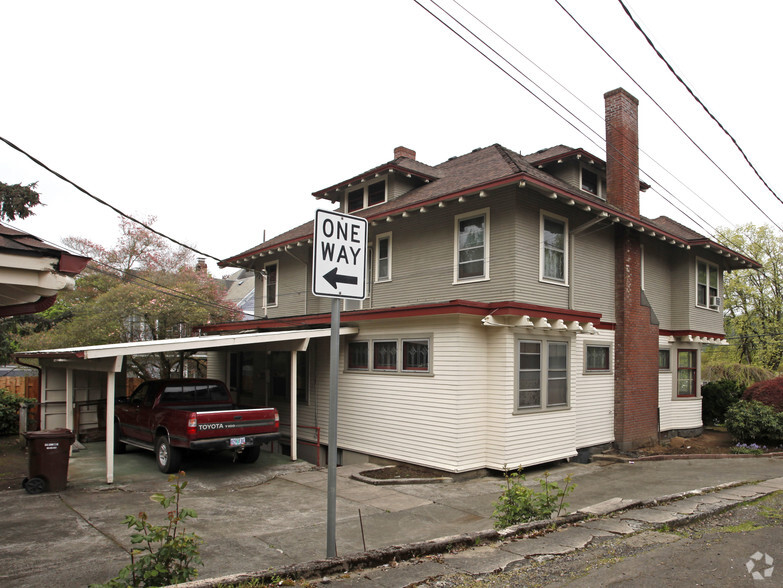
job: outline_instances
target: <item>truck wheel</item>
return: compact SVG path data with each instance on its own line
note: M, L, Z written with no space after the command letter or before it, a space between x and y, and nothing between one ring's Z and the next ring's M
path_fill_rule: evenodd
M114 454L124 454L126 451L126 445L120 441L120 427L119 422L115 422L114 435L114 449L113 447Z
M237 461L241 463L251 464L256 462L260 455L260 446L254 446L252 447L247 447L237 454Z
M166 473L178 473L181 462L182 454L180 448L172 447L167 436L161 436L156 439L155 448L155 453L157 465L160 471Z

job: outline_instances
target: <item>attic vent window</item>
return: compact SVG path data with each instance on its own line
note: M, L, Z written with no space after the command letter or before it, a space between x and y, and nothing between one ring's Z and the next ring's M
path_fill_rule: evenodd
M386 184L385 180L381 180L351 191L346 194L346 212L350 213L355 211L382 203L386 201Z
M594 172L585 168L581 168L581 189L600 198L605 198L604 192L603 192L599 176Z

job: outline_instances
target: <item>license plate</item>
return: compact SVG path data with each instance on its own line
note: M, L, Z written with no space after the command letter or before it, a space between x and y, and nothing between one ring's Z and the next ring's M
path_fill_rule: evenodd
M231 438L230 441L230 447L240 447L245 445L246 441L245 437L240 437L236 438Z

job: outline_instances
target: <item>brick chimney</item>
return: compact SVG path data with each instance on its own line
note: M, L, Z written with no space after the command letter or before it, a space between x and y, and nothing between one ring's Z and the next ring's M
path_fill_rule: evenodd
M623 89L619 88L605 94L605 109L607 168L607 202L638 218L640 212L639 201L639 173L638 100Z
M197 260L195 267L195 271L197 272L204 273L207 271L207 265L204 257L198 257Z
M408 158L414 160L416 159L416 152L413 150L403 146L399 146L394 149L394 159L403 158Z
M642 258L641 233L618 223L615 226L615 297L614 420L615 444L621 450L628 450L657 442L659 429L658 400L658 321L641 287ZM638 100L621 88L605 94L607 153L607 202L635 217L639 217L638 118Z

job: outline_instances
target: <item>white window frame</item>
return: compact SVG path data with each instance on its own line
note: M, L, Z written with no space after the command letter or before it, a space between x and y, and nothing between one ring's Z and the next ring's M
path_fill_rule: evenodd
M673 349L670 347L659 347L659 359L658 363L659 367L659 372L672 372L671 364L672 366L672 353ZM660 354L665 351L668 355L668 367L660 367Z
M392 280L392 232L387 232L376 236L375 251L375 282L387 282ZM388 240L387 275L382 277L380 274L380 244L383 239Z
M279 260L276 261L265 263L263 268L266 273L265 279L263 280L264 286L263 296L264 308L276 308L279 304L279 293L280 273ZM268 295L269 291L268 268L274 266L275 266L275 273L276 277L274 285L274 292L275 296L274 303L269 304Z
M606 200L605 181L599 172L585 165L580 165L579 189L602 200ZM583 188L583 175L584 171L588 171L596 176L596 192L594 193Z
M701 258L696 258L695 271L695 305L700 308L719 312L721 305L710 305L710 300L714 296L710 294L710 275L714 272L716 277L715 296L719 298L721 290L721 276L720 269L716 264ZM704 264L707 270L706 281L704 285L706 289L706 300L704 304L699 303L699 286L701 285L699 281L699 264Z
M673 377L673 399L683 401L693 400L701 398L701 355L698 348L683 347L672 349L674 358L670 357L670 362L671 370ZM690 368L681 368L679 360L679 356L681 352L687 352L693 355L695 363L693 370L693 376L694 394L690 395L679 395L679 389L680 371L686 369L690 370ZM671 366L672 360L675 365Z
M583 348L584 359L583 374L586 375L602 375L611 374L613 370L613 347L610 343L604 342L595 342L585 341ZM588 369L588 348L603 348L607 350L607 369Z
M486 208L454 216L454 263L453 284L460 284L487 281L490 279L490 208ZM483 216L484 218L484 240L483 275L459 278L459 256L460 252L459 241L459 230L460 222L467 219L477 218Z
M571 391L570 356L570 346L568 340L550 339L541 339L520 337L515 340L514 355L515 369L514 414L521 414L537 412L543 412L570 409ZM520 382L519 375L521 370L519 361L520 343L533 343L539 345L539 372L540 376L539 383L539 406L529 406L521 407L519 402ZM565 369L566 399L564 404L549 406L548 391L550 366L549 357L549 348L550 344L558 344L565 345L565 356L566 362Z
M397 375L431 376L433 372L432 353L432 334L427 335L413 335L401 337L375 337L367 339L348 341L344 349L344 367L345 371L376 374ZM427 349L427 369L406 369L404 354L405 346L407 342L418 343L426 343ZM394 343L396 351L396 360L394 368L375 368L375 343ZM349 366L350 359L349 344L367 344L368 359L366 368Z
M569 248L569 230L568 219L564 217L546 212L541 211L540 215L539 238L539 244L540 248L539 257L540 261L539 266L539 281L564 286L568 286ZM563 279L561 279L545 276L545 247L544 228L546 219L564 224L563 225L564 246L563 253Z
M371 206L376 206L384 203L388 201L388 183L385 177L380 179L346 188L344 196L344 206L343 208L346 214L369 208L368 199L368 195L369 187L384 181L384 200ZM362 201L362 206L352 211L349 211L349 194L359 190L363 190Z

